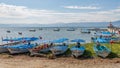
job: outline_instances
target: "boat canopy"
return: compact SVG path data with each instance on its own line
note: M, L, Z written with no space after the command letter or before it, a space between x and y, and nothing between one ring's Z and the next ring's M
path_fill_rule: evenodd
M94 41L96 42L105 43L109 42L106 40L101 38L98 38Z
M69 40L68 38L61 38L56 40L50 41L53 43L62 43Z
M101 35L106 36L111 36L113 34L110 32L102 32Z
M35 37L21 37L23 38L18 38L8 39L4 39L1 41L34 41L39 39Z
M81 39L73 39L75 40L71 40L71 42L85 42L85 40Z

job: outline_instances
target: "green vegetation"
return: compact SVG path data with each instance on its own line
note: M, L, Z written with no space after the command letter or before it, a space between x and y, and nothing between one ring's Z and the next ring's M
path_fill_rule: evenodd
M103 44L104 43L100 44L106 46L112 51L111 54L106 58L111 58L120 57L120 43L115 43L111 45L112 44L107 43ZM86 48L86 50L83 56L83 57L87 58L92 57L97 57L97 56L94 51L93 49L94 43L87 43L84 45ZM76 44L70 44L69 47L70 48ZM66 52L69 53L70 53L70 51ZM112 47L111 48L111 46L112 46Z

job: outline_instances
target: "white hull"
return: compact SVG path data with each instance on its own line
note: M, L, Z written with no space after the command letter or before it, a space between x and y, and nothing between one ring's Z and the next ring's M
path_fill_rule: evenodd
M29 49L29 53L30 51L31 55L35 55L34 54L42 52L43 53L48 53L46 52L50 51L48 47L47 49L37 50Z
M8 49L11 55L12 54L23 53L28 52L28 49L24 49L14 48L8 48Z
M72 55L76 56L74 57L78 57L82 55L83 55L84 51L77 50L73 50L72 53Z
M0 53L2 53L9 52L7 48L4 48L0 47Z
M52 54L56 55L63 54L65 52L61 50L51 50L52 52Z
M102 52L96 52L97 55L103 57L103 58L107 57L110 53L111 52L104 51Z
M53 49L50 49L52 53L52 54L57 55L62 54L66 52L68 48L67 48L64 50L57 49L51 48Z

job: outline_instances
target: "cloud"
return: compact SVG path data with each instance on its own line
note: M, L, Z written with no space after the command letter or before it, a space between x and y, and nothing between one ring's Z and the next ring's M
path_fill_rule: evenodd
M27 7L23 6L10 5L2 3L0 5L0 23L9 24L13 23L16 24L22 24L20 23L27 24L45 24L58 23L62 23L60 22L64 23L77 22L96 22L111 21L120 20L120 8L119 8L112 10L104 11L100 11L94 12L96 11L88 12L81 12L77 13L73 12L69 13L61 12L51 10L31 9Z
M100 9L100 7L90 6L63 6L64 8L73 9L86 9L84 10L88 9L87 10Z
M48 13L53 12L51 11L44 10L30 9L24 6L21 6L9 5L2 3L0 5L0 17L9 18L22 18L33 17L42 16L44 13L44 15Z

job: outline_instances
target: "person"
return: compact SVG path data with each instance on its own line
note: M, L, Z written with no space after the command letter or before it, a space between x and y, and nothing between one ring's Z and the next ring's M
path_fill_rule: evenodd
M28 45L30 45L31 44L29 40Z
M100 44L97 40L96 45L99 46L100 46Z
M38 43L35 43L36 46L38 46Z
M96 44L96 48L99 50L101 50L101 46L99 42L97 40Z
M65 45L67 44L63 43L64 46L67 46Z
M51 44L48 46L52 47L53 45L53 43L49 43Z
M80 42L77 42L77 43L76 47L80 48L81 45Z

